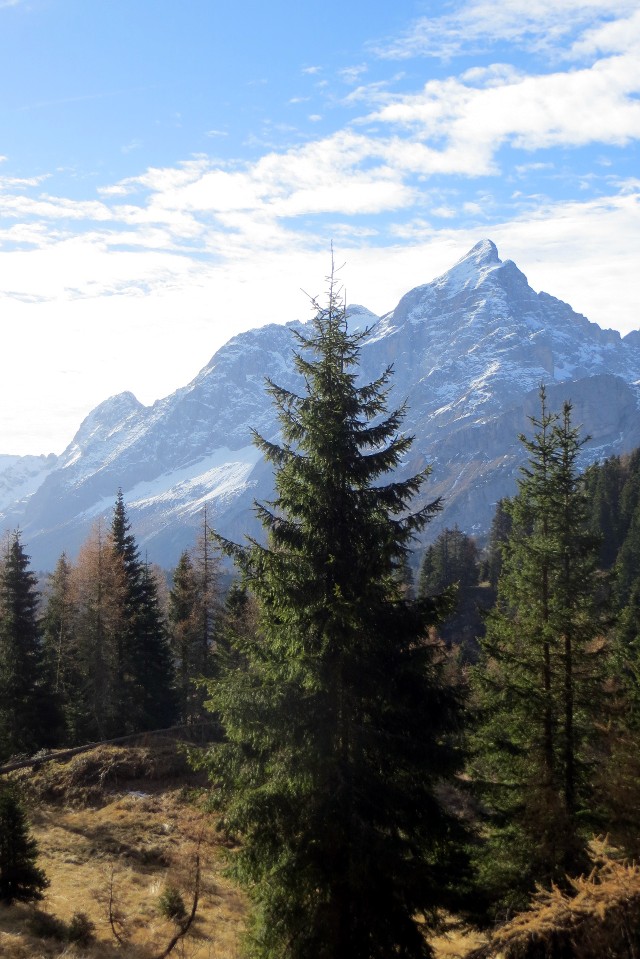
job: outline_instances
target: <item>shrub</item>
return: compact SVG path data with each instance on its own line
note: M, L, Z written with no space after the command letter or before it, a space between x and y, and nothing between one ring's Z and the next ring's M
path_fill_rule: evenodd
M159 911L163 917L178 923L185 919L186 915L186 909L184 901L178 889L172 885L167 885L159 897L158 902Z
M94 939L95 925L89 917L84 912L76 912L72 917L69 924L66 937L69 942L78 944L84 946L89 944Z

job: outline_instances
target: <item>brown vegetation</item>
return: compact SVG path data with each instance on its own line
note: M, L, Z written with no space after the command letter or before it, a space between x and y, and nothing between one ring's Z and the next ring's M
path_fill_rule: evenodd
M53 959L61 956L88 959L148 959L163 954L178 931L176 923L163 917L157 900L168 884L180 890L190 910L193 898L197 854L201 865L198 911L186 936L172 954L196 959L236 959L244 923L245 901L224 877L224 851L214 823L191 790L198 785L175 746L167 744L134 749L101 747L61 765L49 764L32 774L24 772L19 775L29 798L29 814L40 851L39 863L52 883L39 909L24 906L0 907L0 956L4 959ZM84 913L95 925L95 941L85 945L67 943L64 929L76 913ZM124 945L117 945L109 919L110 908Z
M469 954L466 959L636 959L640 953L640 866L613 859L599 843L600 849L593 870L588 876L570 880L568 892L554 886L551 890L538 890L529 908L495 931L489 944Z
M151 959L164 954L174 938L178 942L172 954L185 959L237 959L245 920L245 899L224 876L225 854L211 814L203 812L202 783L189 769L184 756L171 741L161 742L142 747L99 747L61 764L46 763L36 771L22 770L13 774L27 797L32 828L40 849L39 861L51 882L43 905L0 907L0 957L9 959ZM570 881L569 890L538 890L529 909L494 931L487 944L482 935L453 922L432 944L439 959L636 959L640 954L640 867L614 859L602 844L594 844L594 867L590 875ZM164 917L158 900L167 886L180 891L191 913L198 855L201 868L198 909L185 937L181 939L179 925ZM64 936L73 917L82 912L95 927L93 942L70 944Z

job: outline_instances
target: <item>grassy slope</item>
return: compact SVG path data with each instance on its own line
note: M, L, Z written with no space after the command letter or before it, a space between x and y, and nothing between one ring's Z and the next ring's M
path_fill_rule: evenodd
M57 957L95 959L152 959L168 944L176 927L159 915L158 897L167 882L179 888L189 910L193 886L194 856L199 837L202 878L197 919L186 938L171 954L178 959L238 959L247 905L241 893L224 877L225 847L211 814L203 812L201 785L174 744L167 742L141 748L101 747L60 764L45 764L37 771L25 770L12 775L20 782L28 802L31 825L40 850L39 863L51 882L39 910L24 905L0 906L0 959L53 959ZM96 941L84 948L32 932L33 920L41 910L67 924L75 912L85 912L96 925ZM434 942L438 959L453 959L481 943L477 935L453 931ZM115 940L108 919L108 901L112 876L115 910L122 914L128 943L123 950Z
M156 900L167 882L179 887L189 909L193 885L195 849L200 836L202 876L198 914L183 948L177 947L172 955L206 959L236 959L246 910L242 896L224 879L224 849L212 821L186 793L183 763L173 747L137 749L98 749L61 766L47 765L35 774L23 773L21 777L29 795L29 811L33 833L39 843L40 863L51 882L41 909L67 923L75 912L86 912L96 925L96 943L82 948L31 932L34 908L20 905L0 906L0 956L4 959L36 959L63 956L81 956L87 959L112 959L116 956L146 959L161 952L174 933L174 924L161 918ZM122 913L128 942L124 950L117 945L108 922L108 901L112 873L115 907Z

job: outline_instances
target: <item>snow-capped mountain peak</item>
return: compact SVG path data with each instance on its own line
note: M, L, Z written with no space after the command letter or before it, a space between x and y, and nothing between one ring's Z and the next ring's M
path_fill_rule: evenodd
M589 454L592 458L640 446L639 386L640 374L640 333L621 338L615 331L604 331L555 297L532 290L523 274L511 260L502 261L492 240L481 240L445 274L405 294L394 310L380 319L361 305L349 306L347 324L352 331L373 328L361 348L361 376L371 380L390 364L395 368L391 404L409 401L406 429L417 438L402 471L408 474L433 463L432 483L424 496L444 495L446 507L427 532L432 538L444 524L478 532L488 529L496 499L512 492L522 450L516 436L528 428L527 416L536 411L538 386L545 381L552 406L559 408L564 397L573 399L577 421L592 435ZM265 390L265 376L296 392L304 386L292 363L296 330L304 331L308 325L297 321L284 325L272 324L235 336L213 356L191 383L146 408L129 392L102 402L83 422L68 449L56 461L0 457L0 490L4 504L0 522L9 529L20 525L37 566L51 568L63 548L71 556L87 535L92 518L111 509L118 488L122 488L136 534L152 559L168 566L176 562L180 551L194 542L198 509L207 500L212 521L225 535L241 539L244 532L259 533L252 510L253 498L268 498L272 492L272 473L251 444L252 427L267 437L278 436L279 423Z

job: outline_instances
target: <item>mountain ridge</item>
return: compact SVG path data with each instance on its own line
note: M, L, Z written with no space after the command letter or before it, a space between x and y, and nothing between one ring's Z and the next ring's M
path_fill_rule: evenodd
M487 530L496 500L513 492L522 451L516 437L528 427L527 415L535 414L539 384L546 382L554 409L567 397L574 401L576 419L592 437L585 450L584 462L640 446L640 332L622 337L614 330L604 330L550 294L534 292L513 260L501 260L492 240L481 240L446 273L405 293L394 310L379 318L362 306L350 306L348 322L353 330L374 326L361 350L361 378L374 379L390 362L395 367L390 405L408 404L406 430L417 438L399 474L406 475L431 464L433 472L424 496L445 495L446 507L429 529L432 538L444 524L480 534ZM227 537L259 532L250 508L254 498L268 498L272 491L271 470L251 444L251 428L276 439L279 424L264 387L265 376L295 391L304 385L292 362L296 331L304 331L308 324L294 320L286 325L271 324L236 335L217 351L191 382L147 408L128 391L106 399L84 419L68 448L57 458L0 457L0 524L7 530L19 526L36 566L50 569L63 549L72 556L88 534L92 519L109 514L118 488L122 488L137 539L157 563L174 566L180 551L193 543L202 503L210 502L213 522Z

